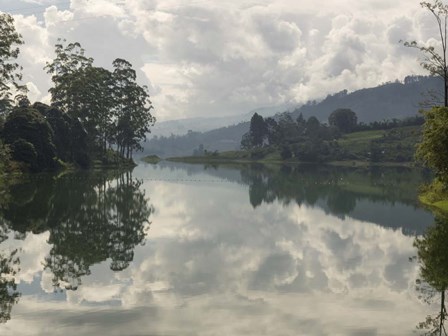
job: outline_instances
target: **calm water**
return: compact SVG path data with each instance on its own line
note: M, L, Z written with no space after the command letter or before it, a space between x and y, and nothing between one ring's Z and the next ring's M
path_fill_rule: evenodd
M210 167L163 163L157 166L140 165L131 173L87 173L59 176L37 175L14 187L0 208L1 239L0 330L1 335L412 335L416 324L435 308L420 301L414 285L418 274L418 264L408 260L417 253L413 246L414 236L421 234L433 221L433 215L418 207L416 189L425 178L417 171L399 169L380 170L303 167Z

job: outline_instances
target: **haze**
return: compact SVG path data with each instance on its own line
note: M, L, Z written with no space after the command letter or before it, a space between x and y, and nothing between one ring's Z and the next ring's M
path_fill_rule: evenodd
M14 14L17 30L22 34L26 44L22 47L19 63L23 65L24 81L29 85L31 101L40 100L49 102L50 77L43 70L45 63L54 57L54 45L58 38L80 42L98 66L111 68L111 61L118 57L128 59L139 72L139 80L150 87L156 115L159 121L200 116L216 117L243 114L256 108L286 104L297 104L320 98L343 89L353 90L373 86L414 74L424 74L418 63L418 53L402 46L400 40L415 40L430 44L437 32L431 17L419 7L419 1L362 1L348 0L317 3L311 0L237 1L127 0L123 1L87 0L0 0L0 11Z

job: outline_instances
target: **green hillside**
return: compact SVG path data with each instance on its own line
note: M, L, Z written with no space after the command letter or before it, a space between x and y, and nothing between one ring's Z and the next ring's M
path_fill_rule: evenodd
M336 141L340 149L337 157L330 157L327 159L319 160L319 162L335 162L351 164L355 162L358 164L362 163L377 164L409 164L413 161L416 145L419 141L421 134L421 126L406 126L385 130L373 130L356 132L345 135ZM282 160L281 149L273 146L250 150L215 152L206 152L201 156L188 156L171 158L168 160L195 163L214 163L237 162L308 162L294 156L286 160Z

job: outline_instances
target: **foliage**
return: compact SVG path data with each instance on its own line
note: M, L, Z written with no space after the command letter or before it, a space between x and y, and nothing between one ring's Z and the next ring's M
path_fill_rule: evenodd
M441 0L434 0L431 4L431 2L424 1L420 3L422 7L428 10L434 17L437 23L437 27L439 32L439 38L441 46L441 50L438 52L434 46L426 46L418 44L416 41L404 42L405 47L415 48L421 51L423 55L423 58L419 64L432 75L436 75L443 79L444 83L444 106L448 108L448 76L447 53L447 35L448 13L448 6L444 4Z
M256 113L255 112L251 119L249 132L243 135L241 142L241 147L247 149L263 147L264 142L268 135L268 125L265 121L264 118Z
M18 84L22 77L20 73L22 69L20 65L15 62L19 54L19 45L24 44L21 35L16 32L14 25L14 21L11 15L4 13L0 13L0 115L4 114L11 109L13 101L11 97L13 90L24 93L27 88Z
M54 86L50 90L53 105L59 107L72 117L80 120L88 135L89 152L97 152L97 156L105 156L108 146L116 145L117 152L129 159L132 158L133 151L141 149L140 142L146 139L146 135L156 120L149 111L153 108L149 99L148 88L138 85L136 81L136 74L130 63L122 59L116 59L113 63L114 69L113 73L106 69L93 66L93 59L85 56L85 51L79 43L71 43L67 44L63 41L55 47L56 58L46 65L47 72L52 75Z
M275 149L283 160L293 159L304 162L314 162L352 160L358 160L376 162L411 162L414 154L414 147L420 134L415 128L398 127L387 131L369 131L346 134L341 139L341 133L337 126L342 127L344 131L356 129L356 115L350 110L338 109L333 115L333 126L328 126L319 122L317 118L311 117L306 120L300 114L295 122L289 113L279 114L276 119L268 117L264 122L264 147L271 147ZM260 142L255 146L253 134L249 132L242 136L241 145L243 150L251 150L251 157L258 160L266 158L262 156L263 150L254 152L254 148L260 148ZM392 122L386 121L369 125L363 128L368 129L412 124L421 122L420 118L414 118L401 121L396 120ZM260 117L255 115L252 119L261 125Z
M56 150L52 141L54 133L46 119L36 110L32 108L16 108L8 116L4 125L2 136L6 144L11 145L12 152L12 156L15 160L22 161L29 164L29 168L33 171L38 171L48 169L54 169L57 167L56 154Z
M68 162L72 162L83 168L88 168L91 164L91 159L88 147L88 133L78 118L74 118L54 107L50 107L41 103L35 103L32 107L42 114L50 125L53 131L53 135L52 142L55 146L58 159Z
M376 162L412 162L414 158L416 144L420 141L421 135L421 129L417 126L408 126L404 127L399 127L387 130L380 130L356 132L345 135L337 141L343 153L346 153L346 159Z
M0 140L0 185L1 187L1 182L3 175L11 170L11 159L12 161L11 152L9 146L5 145L1 139Z
M139 86L136 82L136 74L130 63L122 59L116 59L113 63L114 68L113 77L113 99L115 107L115 140L118 147L118 151L124 156L131 159L133 150L141 150L140 142L146 139L146 134L150 131L149 127L155 124L155 119L150 112L153 107L149 97L148 89L144 86Z
M436 212L441 212L448 215L448 189L446 185L442 183L439 179L436 178L429 184L424 185L420 187L420 191L419 198L420 202L428 206Z
M425 118L426 120L423 129L422 141L417 148L416 157L426 166L434 170L437 176L444 184L448 184L448 107L435 107L430 110L425 112Z
M58 40L59 43L55 45L56 58L51 63L47 62L45 68L50 75L54 85L50 90L53 105L76 116L82 115L85 104L79 91L82 87L82 84L88 84L83 81L82 75L85 70L92 65L93 59L85 56L85 51L78 42L65 45L66 40Z
M352 131L356 128L357 124L357 114L350 109L337 109L331 113L328 119L330 125L337 127L340 131L344 133L348 133Z

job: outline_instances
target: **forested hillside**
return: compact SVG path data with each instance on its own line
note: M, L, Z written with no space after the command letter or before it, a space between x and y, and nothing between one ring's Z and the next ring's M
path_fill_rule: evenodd
M422 103L426 101L430 103L438 93L443 86L443 82L438 77L408 76L401 82L387 83L377 87L364 89L349 93L345 90L327 97L320 102L310 102L296 109L291 113L294 121L301 112L305 118L315 115L321 122L327 122L329 115L338 108L348 108L354 111L358 118L358 122L366 123L388 119L401 119L417 115L422 107ZM163 157L191 155L195 152L203 150L212 151L226 151L239 149L242 136L249 130L249 121L205 132L190 132L184 136L154 137L144 145L145 153L158 155Z
M359 122L367 123L387 119L401 119L417 114L419 110L427 104L434 104L434 99L442 101L441 91L443 87L443 82L439 77L409 76L405 78L403 83L399 82L389 83L373 88L362 89L348 94L346 89L336 94L327 96L324 100L318 103L310 102L295 110L293 114L294 120L301 112L305 118L315 115L320 121L326 121L331 112L339 108L348 108L356 112Z

